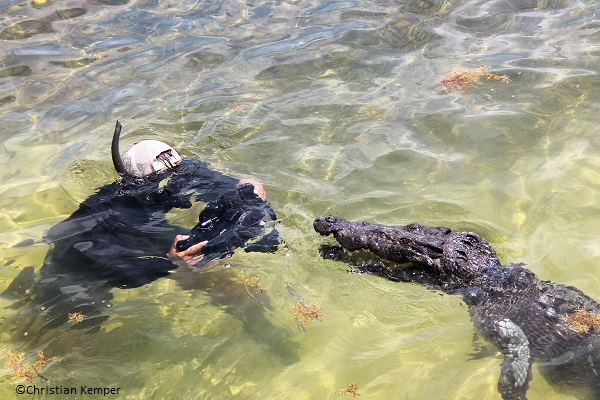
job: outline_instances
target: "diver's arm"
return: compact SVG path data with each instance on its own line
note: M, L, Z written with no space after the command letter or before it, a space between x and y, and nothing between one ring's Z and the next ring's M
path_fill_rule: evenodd
M169 251L166 255L174 264L191 267L195 266L198 263L205 257L201 252L202 247L203 247L207 244L207 240L194 245L183 251L178 252L176 248L176 243L180 240L186 239L190 236L181 234L176 236L174 241Z
M183 201L171 205L171 207L185 208L189 208L191 204L190 200L201 201L205 203L215 200L225 193L247 183L251 184L257 188L256 193L263 201L266 197L262 184L256 180L252 179L243 179L239 180L209 168L209 164L196 159L186 159L180 164L178 172L171 176L164 190L171 194L171 198L176 200L185 197ZM189 197L193 195L193 200Z

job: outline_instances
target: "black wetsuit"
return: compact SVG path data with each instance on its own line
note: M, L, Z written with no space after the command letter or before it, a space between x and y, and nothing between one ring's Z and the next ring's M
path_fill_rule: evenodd
M123 177L118 181L100 188L97 193L87 198L70 217L49 229L44 239L51 247L40 273L41 278L32 288L31 295L35 304L46 312L53 314L54 325L64 322L68 313L78 311L87 316L97 313L97 308L112 299L109 289L140 287L168 274L177 267L165 256L176 235L184 230L169 224L165 217L166 213L173 208L189 208L194 200L206 202L208 213L219 223L220 218L225 216L231 225L237 222L231 219L232 208L251 203L240 202L240 188L236 188L238 180L207 168L208 164L197 160L184 160L175 170L155 174L146 179ZM248 251L276 251L278 242L277 231L273 229L258 242L244 247ZM217 247L205 252L205 260L222 257L233 253L233 247ZM267 204L254 195L250 202L270 209L269 216L274 219L275 215ZM235 247L242 247L250 237L237 241ZM241 192L248 191L246 186Z

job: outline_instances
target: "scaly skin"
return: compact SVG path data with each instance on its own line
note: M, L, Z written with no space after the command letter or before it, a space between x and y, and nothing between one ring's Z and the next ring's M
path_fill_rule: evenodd
M476 234L469 232L452 232L449 228L424 226L414 223L404 226L388 226L350 221L334 216L322 216L313 221L315 230L323 236L332 235L341 246L321 246L322 257L348 262L357 266L359 271L376 274L391 280L424 284L429 288L461 295L468 306L476 328L504 354L498 388L503 399L524 399L532 376L532 365L535 361L543 375L558 389L583 399L600 399L600 330L592 326L588 332L578 331L569 326L564 317L582 309L592 314L600 314L600 305L576 288L547 281L540 281L534 273L518 265L502 266L489 243ZM348 251L367 251L379 257L379 261L343 251L340 247ZM407 262L410 266L398 266Z

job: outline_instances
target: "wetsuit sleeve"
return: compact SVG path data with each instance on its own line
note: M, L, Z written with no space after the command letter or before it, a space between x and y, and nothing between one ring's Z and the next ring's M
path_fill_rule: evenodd
M191 200L200 201L207 203L216 199L221 195L226 192L234 189L238 183L238 179L233 178L208 168L208 164L197 160L184 160L181 164L177 173L170 178L164 189L172 200L180 199L180 204L172 204L173 207L178 207L183 208L191 206Z

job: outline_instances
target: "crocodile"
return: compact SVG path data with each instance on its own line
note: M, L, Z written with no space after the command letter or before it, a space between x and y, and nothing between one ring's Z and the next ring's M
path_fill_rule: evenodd
M461 296L467 305L476 330L488 341L497 347L502 354L501 372L497 388L503 399L526 399L534 361L540 372L555 389L583 399L600 399L600 305L578 289L562 284L541 280L522 264L502 265L491 245L477 234L470 232L455 232L448 228L427 226L414 223L403 226L390 226L360 222L351 222L342 218L330 215L317 218L314 222L314 229L323 236L333 235L338 244L322 244L320 249L321 257L353 264L356 272L374 274L393 281L419 283L430 289Z

